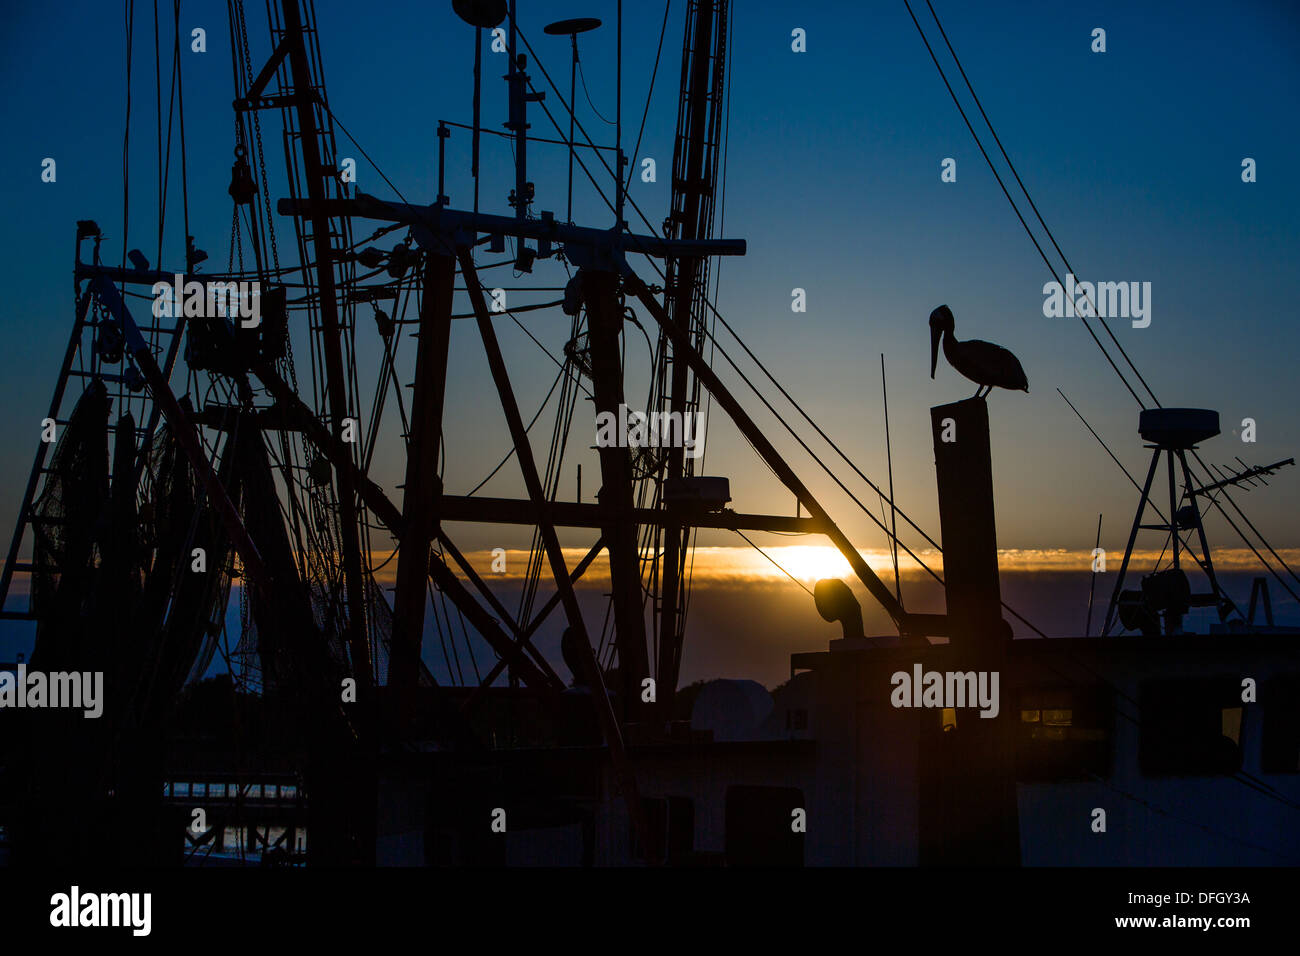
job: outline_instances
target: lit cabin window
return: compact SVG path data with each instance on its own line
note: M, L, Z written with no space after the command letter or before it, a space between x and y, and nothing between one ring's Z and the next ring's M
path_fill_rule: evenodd
M954 731L957 726L957 713L956 708L942 708L942 728L944 732Z
M1110 744L1113 708L1110 690L1102 686L1060 686L1022 689L1018 705L1020 716L1016 755L1017 779L1027 782L1085 779L1108 775L1110 768Z
M1214 775L1235 773L1242 764L1241 738L1244 715L1238 682L1234 677L1150 681L1143 684L1140 693L1139 759L1142 772L1151 775Z
M1224 707L1221 712L1221 721L1222 735L1240 746L1241 730L1243 707Z

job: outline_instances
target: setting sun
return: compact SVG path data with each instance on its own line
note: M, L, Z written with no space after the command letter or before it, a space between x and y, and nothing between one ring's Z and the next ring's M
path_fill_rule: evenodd
M773 558L794 577L805 582L810 582L826 578L842 578L853 574L846 559L837 549L831 546L798 545L776 548L769 551Z

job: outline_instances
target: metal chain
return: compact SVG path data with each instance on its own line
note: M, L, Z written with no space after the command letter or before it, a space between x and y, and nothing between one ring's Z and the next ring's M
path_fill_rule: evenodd
M233 273L236 259L236 251L240 273L243 269L242 235L239 226L239 207L235 204L232 219L232 227L230 251L228 261L228 273Z

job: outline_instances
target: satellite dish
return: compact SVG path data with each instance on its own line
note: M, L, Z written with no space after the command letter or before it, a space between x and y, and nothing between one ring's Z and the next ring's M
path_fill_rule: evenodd
M483 28L492 28L497 26L505 19L507 12L507 0L452 0L453 10L461 19L473 26Z
M594 18L575 18L555 22L544 27L544 32L551 35L574 35L596 29L601 25L601 20Z

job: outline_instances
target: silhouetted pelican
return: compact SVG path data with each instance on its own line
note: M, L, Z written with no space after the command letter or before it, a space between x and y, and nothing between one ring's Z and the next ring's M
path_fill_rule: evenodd
M931 332L931 378L935 376L940 341L942 337L944 355L953 369L980 386L974 397L985 397L995 386L1011 390L1028 390L1027 378L1019 361L1010 351L997 345L979 340L958 341L954 335L954 318L950 309L944 304L931 313L929 320Z

